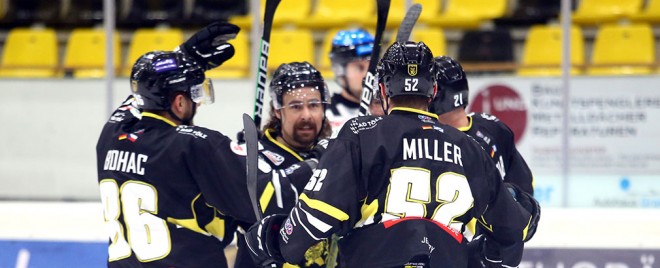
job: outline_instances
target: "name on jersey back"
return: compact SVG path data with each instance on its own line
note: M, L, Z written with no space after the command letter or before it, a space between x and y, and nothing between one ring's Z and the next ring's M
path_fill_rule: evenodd
M440 141L434 139L420 138L411 139L405 138L403 140L403 160L429 159L430 160L447 162L462 166L463 166L461 152L461 148L452 143L444 141L441 145Z

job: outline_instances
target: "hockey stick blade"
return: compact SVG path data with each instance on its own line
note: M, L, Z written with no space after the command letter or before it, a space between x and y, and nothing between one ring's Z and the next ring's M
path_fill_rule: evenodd
M256 85L254 109L254 122L258 128L261 126L262 117L263 103L267 79L267 70L270 45L270 37L274 15L277 8L281 0L266 0L264 13L263 26L263 30L259 49L259 53L257 65L258 67L256 79Z
M380 54L380 50L382 41L382 37L385 27L390 6L390 0L377 0L377 18L376 31L374 41L374 45L371 56L367 73L364 79L363 78L361 99L359 111L359 116L364 116L369 114L369 108L374 92L374 87L376 84L376 79L375 72Z
M405 16L398 30L396 38L396 42L405 42L409 40L413 29L421 13L422 9L422 4L416 3L411 6L407 11Z
M259 221L262 217L262 211L257 198L258 152L258 135L255 123L249 115L244 113L243 115L244 135L246 146L247 155L246 160L246 166L247 188L250 200L255 213L256 220Z

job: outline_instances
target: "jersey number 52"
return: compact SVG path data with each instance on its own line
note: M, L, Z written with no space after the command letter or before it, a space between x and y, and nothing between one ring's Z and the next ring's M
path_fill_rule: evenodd
M391 178L384 210L383 221L397 219L407 217L424 217L443 224L457 230L461 230L463 223L455 219L466 213L473 205L474 200L466 177L460 174L449 172L439 175L435 182L436 193L434 197L431 196L431 172L427 169L412 167L402 167L391 171ZM427 211L427 205L432 203L438 204L434 211Z

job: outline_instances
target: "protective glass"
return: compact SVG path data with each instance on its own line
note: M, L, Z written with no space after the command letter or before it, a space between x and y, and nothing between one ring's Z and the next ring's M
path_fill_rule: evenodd
M214 90L212 82L210 79L205 79L203 83L197 85L191 86L191 98L195 103L208 105L214 103L215 98L214 97Z

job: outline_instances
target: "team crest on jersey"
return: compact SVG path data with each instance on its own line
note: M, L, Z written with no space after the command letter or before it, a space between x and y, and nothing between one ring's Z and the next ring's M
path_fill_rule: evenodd
M363 122L360 122L356 119L351 120L349 126L351 130L353 133L357 134L361 131L370 129L374 128L377 124L377 123L383 119L382 117L376 117L371 120Z
M285 158L282 156L276 153L272 152L268 150L265 150L262 152L274 165L279 166L284 162Z
M416 64L408 64L407 69L409 75L412 76L416 76L418 73L418 65Z
M118 136L118 140L128 140L132 142L134 142L138 139L140 134L144 133L144 129L142 129L132 133L125 133Z

